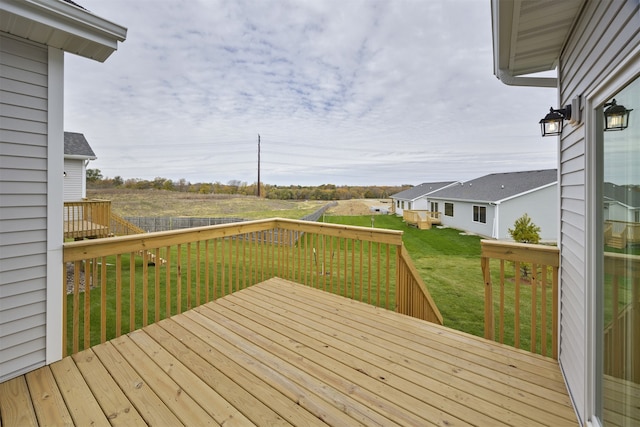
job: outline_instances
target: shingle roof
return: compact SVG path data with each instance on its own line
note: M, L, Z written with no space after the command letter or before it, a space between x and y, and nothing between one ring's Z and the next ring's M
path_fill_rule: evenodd
M88 159L95 159L97 158L95 154L83 134L79 133L68 132L64 132L64 155L84 157Z
M429 198L485 202L498 202L557 182L557 169L549 169L547 170L541 170L491 174L437 191L431 194Z
M446 182L423 183L406 190L402 191L391 196L391 197L395 199L414 200L422 196L424 196L454 183L456 181L450 181Z

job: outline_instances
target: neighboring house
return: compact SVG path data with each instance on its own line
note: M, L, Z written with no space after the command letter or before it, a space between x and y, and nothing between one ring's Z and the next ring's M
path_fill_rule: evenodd
M542 240L557 241L558 196L557 191L557 169L490 174L473 180L444 188L429 195L430 203L436 203L439 208L442 225L497 239L511 239L507 229L513 228L515 220L527 213L531 218L533 223L541 228L540 235Z
M0 205L0 382L60 359L62 355L62 319L63 199L64 147L63 114L64 53L68 52L103 62L117 49L117 43L125 40L126 28L98 17L71 2L59 0L3 0L0 4Z
M604 182L620 185L640 185L640 149L640 2L636 0L621 1L579 0L532 2L517 0L492 0L494 72L505 84L556 88L559 102L552 108L565 109L570 104L571 110L558 139L560 285L559 318L559 363L581 425L632 425L631 418L637 416L640 367L640 305L638 298L637 259L627 246L620 255L606 252L604 242L606 206L611 207L611 198L603 193ZM610 113L614 98L617 105L631 111L627 129L605 132L605 112ZM635 290L616 294L610 293L617 287L604 273L615 265L621 265L625 282L635 284ZM619 319L625 319L618 327L616 348L606 338L610 325ZM611 318L611 307L605 304L617 295L620 302L616 309L622 317ZM525 75L555 69L558 77L534 77ZM603 410L605 401L618 402L616 413ZM619 374L608 373L614 354ZM540 105L541 119L549 110L549 105Z
M86 198L86 171L88 162L97 158L84 135L80 133L64 132L64 170L63 174L64 180L64 201L78 201Z
M603 209L604 207L603 218L604 221L615 221L640 223L640 186L636 185L618 185L605 181L603 189Z
M394 211L396 215L403 216L403 210L417 210L438 211L437 206L432 207L428 199L429 194L446 187L456 184L458 182L452 181L445 182L423 183L395 194L391 196Z

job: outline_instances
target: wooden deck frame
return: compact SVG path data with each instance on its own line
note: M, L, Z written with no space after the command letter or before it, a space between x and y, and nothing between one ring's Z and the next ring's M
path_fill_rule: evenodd
M274 278L79 353L0 385L0 412L2 426L72 424L81 425L323 425L346 426L366 425L391 426L467 425L518 426L536 425L571 426L578 425L557 362L540 356L306 286Z

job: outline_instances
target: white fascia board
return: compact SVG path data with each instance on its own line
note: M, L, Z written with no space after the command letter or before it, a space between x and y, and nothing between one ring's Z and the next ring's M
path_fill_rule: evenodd
M506 198L496 201L497 204L511 200L537 191L557 185L557 181L554 181L554 182L535 188Z
M71 155L65 154L64 157L64 159L75 160L96 160L97 158L96 156L76 155Z
M4 16L3 21L7 22L7 28L2 28L8 32L41 43L102 62L116 50L118 42L123 42L126 38L127 28L97 16L88 11L74 5L58 0L3 0L0 4L0 10ZM11 25L12 21L18 20L18 18L32 22L28 29L23 25ZM11 18L8 14L15 15Z

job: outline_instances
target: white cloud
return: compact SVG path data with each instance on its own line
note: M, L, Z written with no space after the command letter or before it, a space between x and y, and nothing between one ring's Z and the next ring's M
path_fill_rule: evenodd
M65 130L84 133L99 158L89 166L99 168L104 175L151 179L158 176L193 181L257 180L257 133L262 135L262 181L272 184L415 184L429 180L467 179L493 172L556 167L555 140L540 138L537 122L555 99L555 90L506 87L492 75L490 5L472 0L396 1L169 1L83 0L83 6L102 17L128 27L128 38L104 64L68 55L66 61Z

